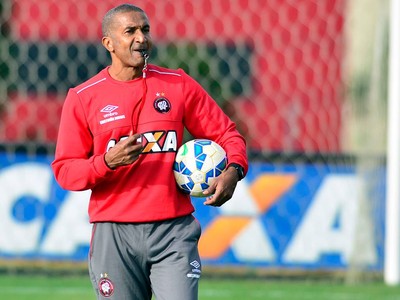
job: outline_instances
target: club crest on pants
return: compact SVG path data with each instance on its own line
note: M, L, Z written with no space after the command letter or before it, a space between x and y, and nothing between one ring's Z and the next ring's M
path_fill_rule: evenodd
M108 277L108 274L106 273L102 274L101 273L101 278L98 284L99 291L103 297L109 297L113 294L114 290L114 286L112 282Z

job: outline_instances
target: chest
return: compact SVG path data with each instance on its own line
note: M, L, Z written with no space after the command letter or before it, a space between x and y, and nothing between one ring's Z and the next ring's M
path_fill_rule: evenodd
M184 104L185 98L180 89L173 85L164 84L148 85L146 96L143 103L143 90L142 85L116 89L104 89L87 99L87 105L86 110L88 126L93 136L94 142L94 152L103 151L108 145L113 144L126 137L132 132L138 132L144 134L145 139L151 143L151 151L155 151L155 147L162 149L166 139L175 139L182 134L183 130Z

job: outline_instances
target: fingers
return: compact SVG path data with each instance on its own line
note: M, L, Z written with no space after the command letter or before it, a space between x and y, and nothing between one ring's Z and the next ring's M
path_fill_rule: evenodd
M141 139L141 135L137 133L134 134L130 133L130 136L120 141L113 147L109 149L105 156L106 164L112 169L122 166L131 164L137 160L138 160L143 149L142 141Z
M204 196L207 197L206 201L202 204L206 205L219 207L232 198L235 189L237 184L237 176L236 172L224 172L218 177L215 180L209 187L209 188L204 191Z
M210 195L212 196L207 197L205 202L203 203L204 205L213 206L218 206L220 205L216 205L216 203L215 199L218 199L213 196L215 195Z
M126 155L132 159L131 163L137 160L143 149L142 141L141 139L141 135L139 134L134 134L129 137L125 146L126 148Z
M202 204L210 206L219 207L223 205L225 203L231 198L229 197L225 198L221 197L218 197L214 195L207 197L206 201Z
M130 132L130 134L128 138L128 142L126 143L133 144L142 144L142 138L141 134L137 133L132 134L132 132Z
M124 149L126 151L126 155L129 156L135 156L135 157L139 155L143 149L142 141L142 137L141 134L137 133L133 134L131 134L127 139L122 142L123 144L121 145Z
M213 206L217 207L221 206L228 201L232 197L233 193L229 192L228 190L224 190L220 191L216 190L215 194L211 195L207 197L205 202L202 203L205 205ZM210 193L206 193L205 195L209 194Z
M215 180L207 189L203 191L203 194L205 197L208 196L203 204L205 205L216 206L215 203L219 196L219 192L216 192L216 188L217 186Z

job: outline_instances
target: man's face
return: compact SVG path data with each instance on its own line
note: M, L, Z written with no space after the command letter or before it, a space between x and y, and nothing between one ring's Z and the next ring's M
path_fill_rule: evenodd
M150 33L150 25L147 17L144 13L132 11L132 12L121 13L115 16L110 29L110 34L107 49L112 53L113 63L121 64L124 67L139 67L144 65L144 59L141 50L150 51L152 45L152 41Z

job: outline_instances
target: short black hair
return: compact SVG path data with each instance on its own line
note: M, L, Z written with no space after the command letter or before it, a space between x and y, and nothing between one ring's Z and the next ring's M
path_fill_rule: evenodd
M102 23L102 32L103 36L108 36L110 33L110 27L116 14L134 11L137 12L145 13L142 9L134 5L125 3L127 4L122 4L111 9L107 12L103 18Z

